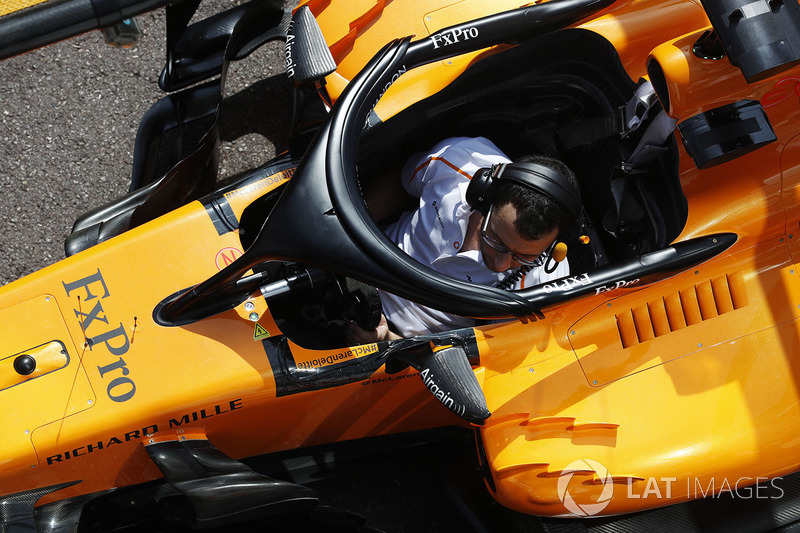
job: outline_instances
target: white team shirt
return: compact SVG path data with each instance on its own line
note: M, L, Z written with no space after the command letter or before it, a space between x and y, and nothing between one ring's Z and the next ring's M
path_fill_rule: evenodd
M403 167L401 174L403 185L410 194L419 198L419 206L414 212L406 212L386 230L387 236L409 255L421 263L437 271L462 280L483 285L495 285L511 272L493 272L484 265L480 250L460 251L466 234L469 217L472 211L466 201L466 192L470 179L478 169L511 162L492 142L485 138L452 137L442 141L432 148L429 154L414 154ZM380 290L384 315L404 337L472 326L476 324L474 318L451 315L404 299ZM553 273L547 275L543 268L533 268L516 288L531 286L568 275L569 268L566 260L559 264Z

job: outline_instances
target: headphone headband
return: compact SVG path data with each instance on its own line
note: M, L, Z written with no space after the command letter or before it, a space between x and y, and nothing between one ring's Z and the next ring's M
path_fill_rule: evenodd
M552 198L566 209L576 220L580 216L582 207L580 196L567 178L553 168L540 164L528 162L521 163L502 164L494 179L499 180L504 179L511 180L526 186Z
M528 187L552 199L562 206L577 220L581 217L582 205L579 192L565 176L556 170L547 166L536 163L524 162L495 165L490 168L480 168L473 177L467 191L467 201L473 209L485 214L492 203L500 180L511 180Z

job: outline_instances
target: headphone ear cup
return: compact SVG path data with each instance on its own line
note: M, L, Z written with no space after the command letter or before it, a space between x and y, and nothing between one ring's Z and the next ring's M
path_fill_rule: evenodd
M481 214L486 215L491 206L494 194L494 186L492 178L492 168L480 168L473 176L468 186L466 193L466 200L470 207Z

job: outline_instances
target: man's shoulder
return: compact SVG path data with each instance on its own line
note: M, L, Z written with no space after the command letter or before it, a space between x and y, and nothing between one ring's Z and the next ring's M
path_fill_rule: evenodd
M430 187L452 187L454 183L462 182L467 183L478 169L500 163L506 163L510 161L501 150L491 141L484 137L459 137L446 138L435 145L426 153L418 153L411 157L406 163L401 173L401 178L407 191L414 196L419 197Z
M432 164L428 182L443 180L469 181L478 169L509 161L506 155L491 141L484 137L450 137L438 143L433 148L427 159L427 164Z
M493 157L506 157L504 153L490 140L484 137L468 137L461 136L446 138L435 145L431 151L434 156L442 157L446 155L450 155L462 159L469 160L486 156Z

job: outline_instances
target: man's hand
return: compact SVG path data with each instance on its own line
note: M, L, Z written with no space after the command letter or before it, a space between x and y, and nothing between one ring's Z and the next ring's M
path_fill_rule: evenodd
M390 340L400 339L401 337L390 330L385 317L382 313L378 326L373 330L365 330L361 328L354 322L350 322L347 327L345 333L345 337L348 344L352 346L372 343Z

